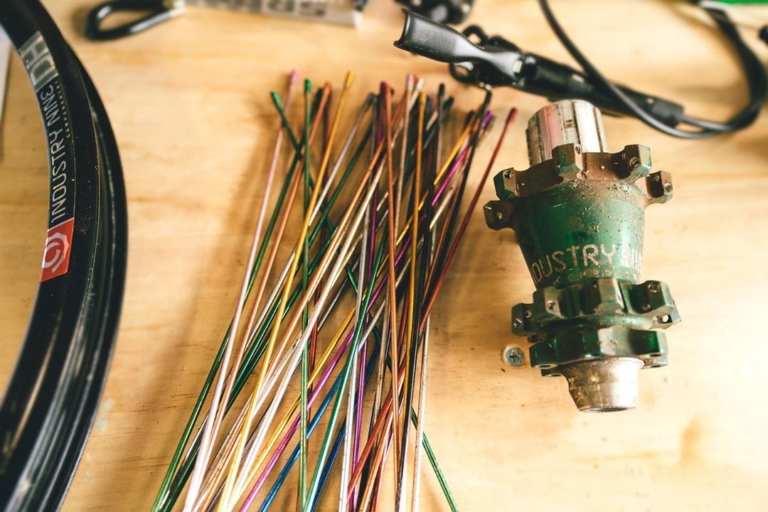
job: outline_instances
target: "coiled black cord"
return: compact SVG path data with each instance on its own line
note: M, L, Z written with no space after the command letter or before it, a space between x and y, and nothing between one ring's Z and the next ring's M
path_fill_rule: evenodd
M94 417L113 348L124 291L127 243L127 212L122 170L117 146L107 115L91 80L38 0L5 0L0 3L0 25L5 29L29 74L41 108L48 148L51 195L48 235L40 283L26 338L0 409L0 510L53 510L60 507L81 456Z
M699 129L695 131L682 130L668 124L650 114L601 73L580 51L566 33L554 16L548 0L538 0L547 21L558 38L571 55L579 64L587 75L598 83L634 116L649 126L669 135L683 138L696 139L705 138L725 133L735 132L752 124L758 116L766 94L767 83L765 69L760 61L742 39L737 29L727 18L724 12L706 7L704 8L735 49L744 68L749 88L749 101L741 111L729 120L722 123L700 119L685 115L679 117L678 122Z

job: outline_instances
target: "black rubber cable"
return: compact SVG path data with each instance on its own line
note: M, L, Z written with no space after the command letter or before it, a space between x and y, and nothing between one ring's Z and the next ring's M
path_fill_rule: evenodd
M6 0L0 3L0 24L8 34L30 76L42 111L51 180L48 234L43 259L43 269L27 335L0 409L0 510L54 510L60 507L83 451L103 387L117 329L124 289L127 245L127 213L122 171L117 146L105 111L92 82L38 0Z
M544 15L557 37L582 68L639 119L646 124L664 133L681 138L698 139L736 131L752 124L758 116L766 94L766 73L762 64L749 47L743 42L737 29L730 23L722 19L720 11L714 12L706 7L705 10L732 44L739 55L747 76L750 96L749 102L742 111L725 123L720 123L703 120L688 116L681 117L680 121L691 126L700 128L700 131L691 131L681 130L664 123L647 113L602 74L576 47L554 16L547 0L538 0Z

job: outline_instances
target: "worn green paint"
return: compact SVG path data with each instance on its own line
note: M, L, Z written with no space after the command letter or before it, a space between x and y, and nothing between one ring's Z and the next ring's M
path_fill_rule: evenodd
M644 227L644 209L648 204L665 202L672 197L673 189L668 173L651 173L650 149L640 146L628 146L619 153L581 153L577 145L569 144L553 149L553 158L524 171L506 170L494 177L498 199L485 206L486 221L492 229L510 228L514 230L537 290L531 304L519 304L513 308L513 333L528 337L533 344L530 351L532 365L541 368L545 375L557 375L557 366L578 361L610 357L635 357L643 360L646 368L660 366L667 363L667 348L662 329L679 321L679 315L667 286L657 280L640 283ZM645 187L637 184L643 178Z
M635 282L639 280L643 240L644 196L640 196L636 187L621 187L634 189L626 192L603 190L606 185L587 182L582 184L566 183L550 191L518 199L513 222L517 239L537 288L566 285L576 283L587 277L615 277Z

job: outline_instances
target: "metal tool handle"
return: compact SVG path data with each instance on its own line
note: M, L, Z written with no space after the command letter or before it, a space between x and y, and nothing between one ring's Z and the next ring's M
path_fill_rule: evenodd
M91 10L86 20L85 31L86 37L93 40L110 40L117 39L138 33L170 19L184 11L183 2L169 2L161 0L110 0L97 6ZM147 14L133 21L108 29L102 29L101 25L111 14L119 12L146 12Z

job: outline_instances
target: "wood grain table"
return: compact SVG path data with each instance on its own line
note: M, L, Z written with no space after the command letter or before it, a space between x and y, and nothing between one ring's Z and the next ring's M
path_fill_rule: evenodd
M675 200L647 211L644 277L668 282L684 321L668 331L670 366L641 373L641 394L637 410L605 415L582 414L575 410L563 379L545 379L529 367L511 368L500 360L507 345L526 347L527 341L510 335L510 307L529 299L534 288L511 232L491 232L477 210L433 316L426 429L461 511L549 510L590 511L768 510L768 323L768 117L764 111L754 126L736 135L689 142L660 134L631 119L605 118L610 149L638 143L651 147L656 168L673 172ZM89 42L82 35L82 21L93 0L59 0L46 5L94 79L108 109L122 152L130 209L130 246L127 288L121 326L109 378L85 453L64 506L64 510L148 510L234 307L277 118L268 96L294 67L313 80L340 83L347 69L357 74L353 97L360 99L385 79L399 89L409 71L423 77L432 91L444 80L460 111L475 108L482 92L452 82L444 65L398 51L391 44L400 35L402 16L393 1L373 0L358 29L297 22L192 6L186 15L140 35L109 43ZM632 87L682 102L692 114L724 120L746 100L746 89L739 65L722 37L681 1L552 2L571 35L607 75ZM5 118L0 133L0 386L6 382L25 330L35 286L45 228L47 174L41 125L31 89L17 59L11 69ZM537 53L570 62L533 1L478 0L470 20ZM496 166L527 168L524 125L546 100L510 90L498 90L492 106L502 116L513 105L521 111ZM422 510L447 510L433 476L427 471L421 499ZM479 154L469 185L474 190L500 130L498 122ZM745 33L765 63L768 53L751 31ZM494 197L490 185L483 191L483 201Z

